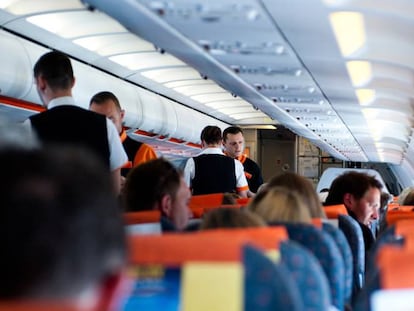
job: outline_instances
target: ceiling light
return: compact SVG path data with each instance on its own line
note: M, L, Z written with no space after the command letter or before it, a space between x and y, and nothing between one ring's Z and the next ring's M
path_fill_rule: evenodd
M95 36L84 37L73 40L74 43L79 45L89 50L97 53L102 56L108 56L118 54L122 54L134 52L155 52L155 48L152 44L133 35L128 33L122 33L120 34L107 34Z
M200 79L199 73L191 68L187 67L185 68L176 68L158 69L145 71L140 73L143 76L156 82L161 83L165 83L174 81L187 80L193 80Z
M375 100L376 94L375 90L371 89L356 89L356 95L361 106L367 106L373 102Z
M39 13L37 12L53 11L69 9L85 9L81 1L59 0L60 1L52 0L46 0L42 1L34 0L0 0L0 9L4 9L9 12L16 15L29 15Z
M366 85L372 78L372 67L370 62L364 61L350 61L346 63L346 64L349 75L350 75L353 86L358 87L360 87Z
M353 12L335 12L330 14L331 25L335 34L337 42L343 56L347 57L353 54L359 50L365 45L366 39L364 21L363 15L361 13Z
M77 38L101 34L127 33L127 31L123 26L116 21L111 19L108 19L106 15L98 12L93 13L88 11L71 11L67 12L63 12L43 14L27 17L27 21L52 33L56 34L64 38Z
M142 53L135 53L120 55L109 57L110 60L115 62L128 69L133 70L140 70L160 67L185 66L187 65L175 57L167 54L162 54L155 52L144 52Z

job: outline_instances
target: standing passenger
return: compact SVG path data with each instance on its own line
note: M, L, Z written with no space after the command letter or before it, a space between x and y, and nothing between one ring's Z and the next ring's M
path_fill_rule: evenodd
M34 77L38 93L44 105L48 110L32 116L24 122L26 127L34 129L40 141L46 144L61 143L75 145L81 147L88 148L94 152L103 162L111 170L116 193L120 193L121 181L120 169L127 161L127 157L118 136L115 126L105 117L77 106L72 97L72 91L75 81L72 66L70 60L65 54L55 51L44 54L34 66Z
M243 152L245 146L245 142L242 129L236 126L232 126L227 128L223 132L223 145L225 149L225 154L233 158L237 159L243 164L245 176L246 176L250 191L248 196L251 196L258 191L258 189L263 183L263 179L260 167L251 159L246 156Z
M104 91L96 94L91 98L89 105L89 109L100 114L104 115L113 122L120 136L124 148L127 154L129 162L122 168L121 173L125 178L131 168L148 161L157 158L157 155L153 148L147 144L139 142L129 137L122 125L125 111L121 107L118 98L111 92Z
M190 158L185 165L184 174L185 179L188 185L191 185L193 195L230 192L229 193L236 192L242 197L247 197L248 185L244 172L243 165L237 160L225 156L221 149L222 143L221 129L216 126L207 126L201 131L202 150L201 154L196 157Z

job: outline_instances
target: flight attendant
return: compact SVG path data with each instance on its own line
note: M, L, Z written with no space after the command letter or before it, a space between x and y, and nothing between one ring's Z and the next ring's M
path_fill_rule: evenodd
M128 157L128 163L122 168L121 173L125 178L130 169L148 161L157 158L157 155L153 148L147 144L136 141L128 136L123 125L124 111L121 107L118 99L112 92L104 91L96 94L90 99L89 109L93 111L104 115L113 122L119 134L122 143Z
M221 149L222 143L221 129L216 126L207 126L201 131L202 151L198 156L188 159L184 169L184 176L187 183L192 190L193 195L202 194L233 192L238 194L242 197L247 197L247 193L249 189L246 178L244 174L243 166L238 160L225 156Z

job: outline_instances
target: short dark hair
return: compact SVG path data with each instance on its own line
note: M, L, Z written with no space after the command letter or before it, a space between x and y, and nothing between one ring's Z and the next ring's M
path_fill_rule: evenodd
M228 134L237 135L235 134L242 133L243 135L243 131L240 127L234 126L229 126L231 127L227 127L223 132L223 140L226 141L227 137Z
M37 77L42 76L47 82L52 89L52 90L69 89L71 88L74 81L74 77L71 62L69 58L66 54L56 51L52 51L41 56L34 66L34 76Z
M221 130L219 127L215 126L209 126L211 125L207 126L202 130L200 137L202 141L204 141L208 144L215 144L220 143L220 142L222 139L222 135Z
M361 199L367 191L371 188L376 188L381 190L383 186L375 177L361 172L349 171L335 178L330 187L329 192L324 204L327 205L343 204L343 199L345 194L348 193L352 194L356 199Z
M99 105L100 105L104 103L109 100L112 100L115 104L119 111L120 110L122 109L120 103L118 99L112 92L106 91L96 93L90 100L89 105L90 107L93 103Z
M159 202L165 194L169 194L174 200L180 186L181 178L181 172L176 169L171 163L163 158L159 158L157 159L151 160L135 167L128 173L124 187L123 194L124 205L127 211L135 211L152 210L154 205Z
M113 193L110 175L93 154L78 148L62 147L55 149L50 147L40 150L5 150L0 152L0 242L2 250L0 260L0 299L51 299L74 298L88 288L99 284L105 278L124 266L126 254L125 237L121 210Z

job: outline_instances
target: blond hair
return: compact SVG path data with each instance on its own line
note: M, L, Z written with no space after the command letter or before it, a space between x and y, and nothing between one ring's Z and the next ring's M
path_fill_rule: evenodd
M203 218L202 222L200 226L200 230L208 229L225 228L232 228L255 227L262 227L267 225L262 218L255 214L247 210L243 210L235 208L218 208L208 212Z
M303 201L297 192L284 187L273 187L256 196L249 205L248 209L262 217L267 223L278 222L311 223L312 218L309 209Z

